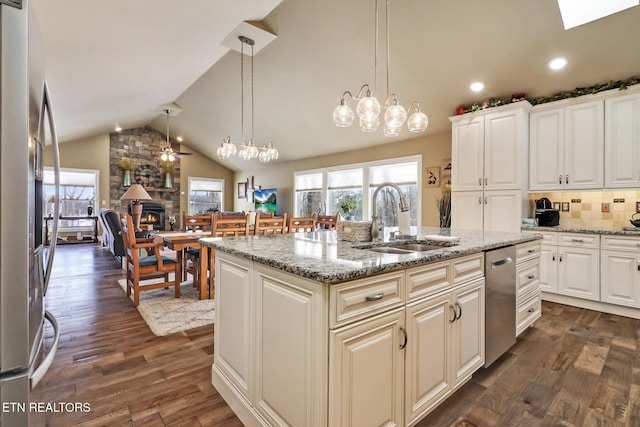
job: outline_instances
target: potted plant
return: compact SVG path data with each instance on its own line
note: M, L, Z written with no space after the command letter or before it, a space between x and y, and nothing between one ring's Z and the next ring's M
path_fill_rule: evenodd
M168 189L172 188L172 183L171 174L175 171L176 167L175 166L172 162L166 161L161 164L161 168L165 174L165 183L164 187Z
M131 170L135 167L135 163L133 159L124 157L118 161L118 167L124 171L123 187L131 187Z
M344 213L345 219L349 220L352 219L353 211L357 210L357 205L351 198L347 197L341 202L340 207Z

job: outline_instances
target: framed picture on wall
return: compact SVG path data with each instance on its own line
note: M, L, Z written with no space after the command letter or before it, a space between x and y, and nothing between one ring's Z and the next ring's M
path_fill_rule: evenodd
M434 188L440 186L440 167L433 166L431 167L424 167L424 173L423 180L424 188Z
M443 188L451 189L451 172L452 168L451 159L443 159L440 166L441 172L440 182Z
M254 189L254 176L250 176L248 177L247 178L247 189Z
M245 199L246 197L246 189L247 185L246 182L242 182L238 183L238 199Z

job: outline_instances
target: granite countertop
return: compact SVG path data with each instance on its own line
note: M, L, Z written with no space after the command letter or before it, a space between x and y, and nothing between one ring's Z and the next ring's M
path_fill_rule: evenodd
M578 233L597 234L612 235L635 236L640 236L640 228L630 227L625 227L621 229L604 229L582 228L559 226L523 226L520 228L525 232L547 231L556 232L565 232Z
M496 248L540 239L541 235L532 233L484 232L480 231L443 229L431 227L422 227L417 240L407 240L402 242L413 242L427 240L426 235L452 236L460 237L460 241L454 245L447 241L429 242L443 247L442 249L404 254L390 254L373 252L367 249L376 246L385 246L400 242L350 242L338 241L336 232L327 230L307 233L296 233L279 235L218 238L202 238L199 242L218 251L242 257L301 277L328 284L333 284L373 275L467 255Z

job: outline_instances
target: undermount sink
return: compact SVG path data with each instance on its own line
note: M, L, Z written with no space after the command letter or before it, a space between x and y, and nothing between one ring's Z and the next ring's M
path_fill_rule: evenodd
M395 254L407 254L415 252L416 251L411 250L401 249L393 247L375 247L367 249L374 252L382 253Z
M401 244L393 245L392 248L396 249L400 249L412 251L421 252L440 249L443 249L443 246L426 244L416 243L405 243Z
M406 254L418 252L424 252L434 250L443 249L443 246L426 244L414 243L402 243L386 246L366 248L371 251L380 253L397 254Z

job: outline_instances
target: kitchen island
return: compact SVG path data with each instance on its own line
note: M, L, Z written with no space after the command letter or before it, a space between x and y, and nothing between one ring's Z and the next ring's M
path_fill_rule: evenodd
M539 236L532 233L508 233L422 228L415 243L435 245L429 251L398 253L376 252L374 248L395 246L395 242L356 243L338 241L334 231L220 239L201 239L200 243L215 249L215 288L216 310L212 383L245 425L343 426L352 425L414 425L463 384L484 364L484 251L511 245L538 245ZM461 237L458 242L450 241L451 236Z

